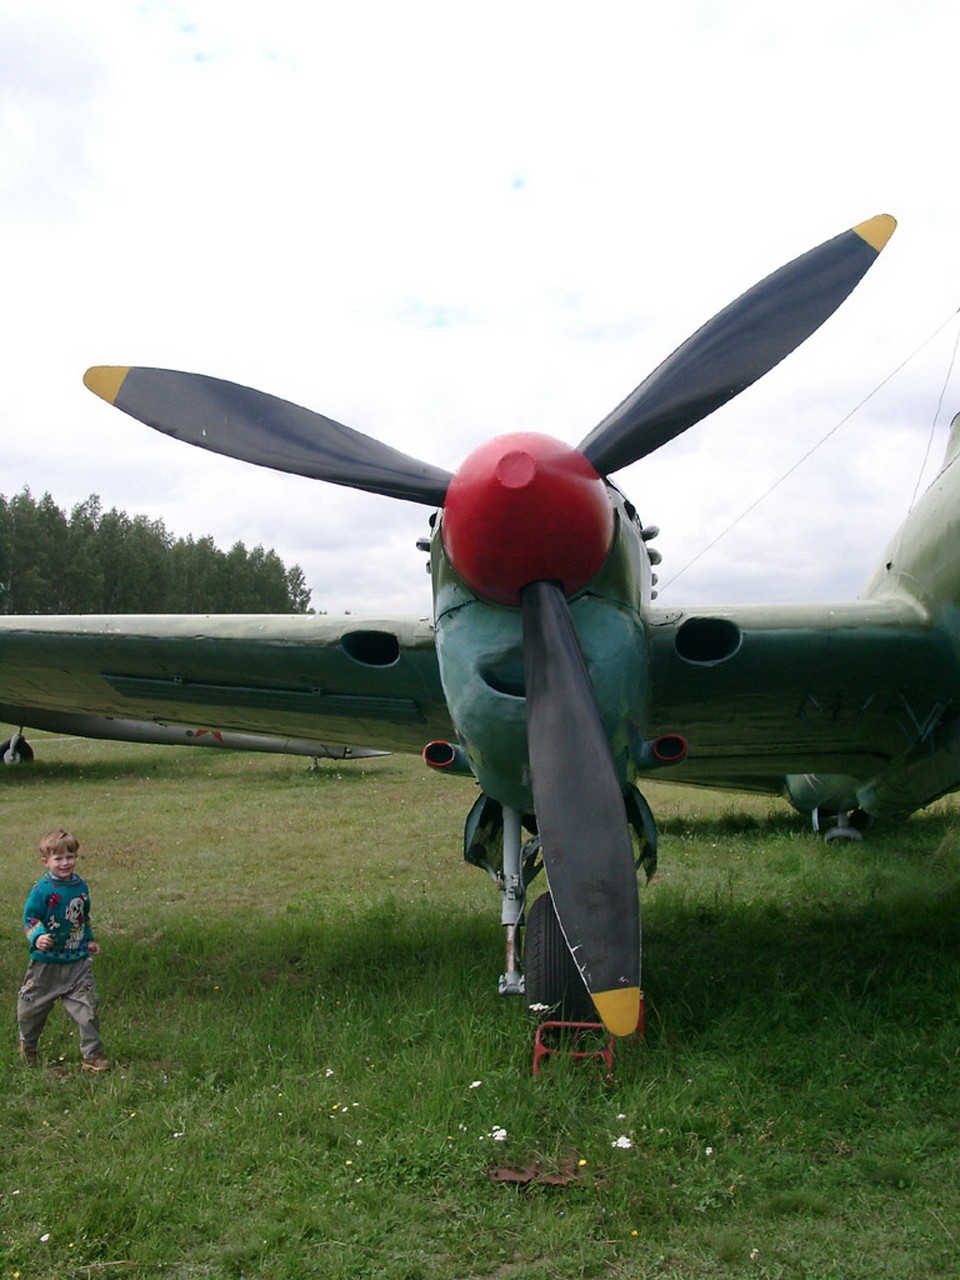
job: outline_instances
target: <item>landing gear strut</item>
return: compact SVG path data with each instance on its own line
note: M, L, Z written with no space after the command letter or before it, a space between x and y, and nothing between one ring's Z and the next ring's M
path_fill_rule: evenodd
M505 929L505 970L499 980L498 989L500 995L522 995L525 991L525 979L518 962L519 931L523 922L525 891L522 874L521 827L520 816L515 810L503 807L503 866L501 880L502 903L501 910L501 922Z
M13 765L33 762L34 754L30 745L23 736L21 732L17 732L0 745L0 759L4 765Z

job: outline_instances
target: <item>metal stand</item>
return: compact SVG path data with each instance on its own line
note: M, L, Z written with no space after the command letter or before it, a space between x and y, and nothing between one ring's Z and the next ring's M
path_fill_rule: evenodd
M612 1074L614 1056L613 1052L614 1036L608 1032L606 1042L591 1048L584 1048L584 1037L589 1035L595 1038L604 1033L605 1029L602 1023L586 1022L574 1022L547 1020L538 1025L535 1036L532 1069L532 1074L537 1078L540 1074L542 1058L551 1055L560 1055L579 1060L594 1059L605 1062L608 1077Z
M560 1055L580 1060L591 1059L602 1060L606 1066L608 1079L612 1076L614 1053L614 1036L608 1032L606 1042L600 1043L599 1038L606 1030L602 1023L547 1020L538 1025L534 1041L532 1072L535 1078L539 1076L543 1057L551 1055ZM645 1037L645 1002L641 991L639 1017L635 1035L641 1042ZM593 1037L593 1047L584 1047L584 1041L587 1036Z

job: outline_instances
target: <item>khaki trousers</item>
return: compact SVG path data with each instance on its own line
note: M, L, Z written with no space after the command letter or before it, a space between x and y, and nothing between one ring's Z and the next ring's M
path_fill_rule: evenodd
M35 1049L51 1008L58 999L62 1001L64 1009L79 1029L81 1055L86 1059L103 1058L105 1053L100 1034L98 1015L98 998L94 981L92 961L88 958L68 963L48 963L32 960L18 995L17 1012L20 1039L29 1049Z

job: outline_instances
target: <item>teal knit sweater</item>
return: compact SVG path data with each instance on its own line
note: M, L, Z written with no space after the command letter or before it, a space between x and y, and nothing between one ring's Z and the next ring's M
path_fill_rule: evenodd
M75 873L68 879L57 879L48 872L34 886L28 895L24 909L24 928L30 947L31 960L57 964L70 963L87 958L89 954L88 947L93 938L90 922L90 897L87 883ZM53 949L43 951L36 948L36 940L44 933L52 934L55 941Z

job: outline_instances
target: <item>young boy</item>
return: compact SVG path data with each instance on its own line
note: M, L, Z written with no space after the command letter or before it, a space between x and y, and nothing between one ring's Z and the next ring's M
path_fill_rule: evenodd
M79 1029L83 1070L101 1072L110 1069L100 1036L97 1011L98 1001L92 970L92 958L99 953L99 945L94 941L90 925L90 897L87 885L75 870L80 842L62 828L44 835L39 845L40 858L47 870L28 895L24 910L24 928L30 947L30 964L18 997L17 1010L21 1057L28 1065L37 1063L37 1044L51 1008L58 998Z

